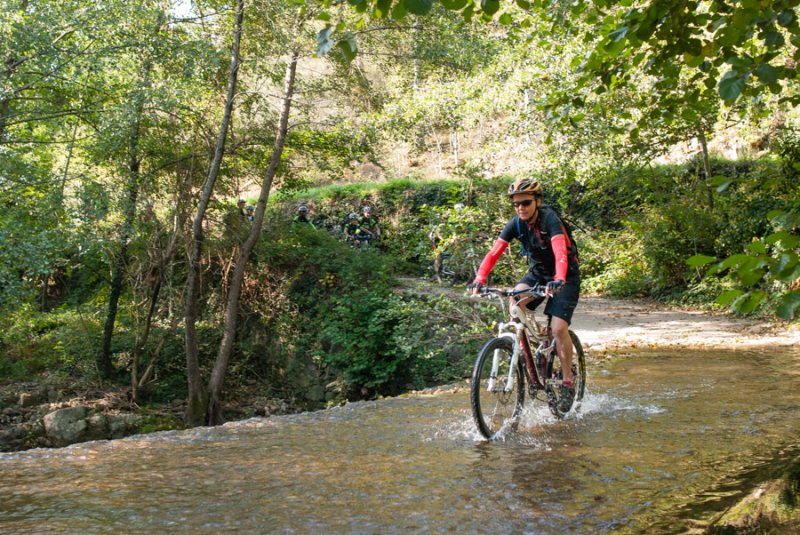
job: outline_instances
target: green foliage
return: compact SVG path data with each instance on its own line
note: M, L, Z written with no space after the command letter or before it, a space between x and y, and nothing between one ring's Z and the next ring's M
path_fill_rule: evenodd
M686 269L685 258L688 253L703 253L712 252L715 238L719 231L718 222L712 213L695 203L689 204L674 203L660 207L651 207L645 213L642 222L637 230L641 234L643 241L643 253L650 267L654 284L653 291L657 293L667 290L684 288L693 275Z
M800 235L796 232L800 224L800 215L796 213L772 212L769 217L775 231L761 238L757 238L747 245L745 252L732 255L718 262L716 258L704 255L691 256L687 261L691 267L700 267L714 263L708 271L706 276L725 274L738 287L720 295L715 302L723 306L729 306L735 311L742 314L750 314L767 301L772 302L778 315L787 320L794 319L800 306L800 290L796 287L800 279Z
M285 281L285 290L292 304L275 322L288 321L292 328L286 330L287 336L282 342L285 346L292 346L307 363L322 368L322 373L341 377L346 385L339 394L346 396L362 396L361 390L383 393L396 392L405 382L405 370L389 342L396 320L390 283L391 265L377 253L353 250L324 231L297 224L276 223L269 231L273 239L258 248L257 262L265 267L272 276Z
M779 81L797 81L797 70L785 68L781 59L797 54L797 38L800 34L795 1L742 2L731 6L713 3L706 9L697 9L697 3L687 0L671 3L668 10L662 2L642 2L630 9L616 10L607 18L598 16L603 9L614 7L618 3L612 0L580 4L575 11L584 15L593 26L589 31L590 35L599 35L594 50L583 66L585 80L595 77L601 78L604 87L611 90L620 78L623 84L630 79L623 74L643 64L648 75L665 79L677 79L682 68L711 87L718 83L720 96L726 101L732 102L745 93L751 96L767 91L780 92L782 87ZM797 96L790 93L787 98L794 100ZM671 38L679 33L680 39Z
M139 425L138 432L142 434L152 433L162 431L179 429L183 429L186 423L179 419L173 414L151 414L146 416Z
M644 248L639 229L631 223L625 229L601 233L579 234L575 237L580 247L582 286L582 292L606 294L618 297L644 296L649 294L652 282L648 260L644 252Z
M494 324L502 319L499 305L483 300L455 299L451 296L418 295L408 292L402 296L400 303L401 319L393 333L392 341L398 354L410 365L410 388L422 388L434 384L452 383L468 377L479 349L491 335Z
M48 374L52 376L94 376L94 361L100 337L100 326L96 318L83 314L75 310L61 310L48 314L39 313L31 307L27 306L18 309L12 314L4 316L0 325L0 369L7 378L18 380L28 380L40 374Z
M391 335L398 320L396 313L396 300L387 294L376 294L374 285L369 288L357 289L353 292L330 301L331 313L335 318L322 323L319 333L322 339L322 344L328 348L323 361L344 372L345 380L352 386L358 385L361 389L376 390L381 393L396 393L402 390L407 381L406 374L407 363L400 355L396 355L391 340Z
M796 184L800 178L800 129L782 129L778 132L772 145L772 150L780 159L782 166L781 168L782 174L788 180ZM800 208L800 206L794 206L795 209ZM796 199L799 205L800 200Z

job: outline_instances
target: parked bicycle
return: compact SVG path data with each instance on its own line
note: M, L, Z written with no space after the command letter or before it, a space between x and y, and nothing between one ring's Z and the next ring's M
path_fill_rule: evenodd
M465 250L458 250L454 253L445 251L440 251L434 260L432 268L434 272L434 278L439 283L446 283L452 285L459 284L473 280L477 272L478 267L481 260L471 246Z
M560 420L570 412L578 409L583 397L586 381L586 368L583 348L576 334L571 329L569 333L574 347L572 369L575 397L570 411L559 410L559 387L562 383L562 370L550 324L549 317L546 324L536 320L534 312L516 304L510 307L509 320L499 324L497 336L486 343L481 350L476 361L472 377L471 398L473 417L481 434L488 439L493 439L517 428L525 400L526 389L533 403L546 403L550 411ZM482 288L480 296L485 297L495 297L499 299L505 316L505 303L508 297L531 296L546 296L545 285L539 285L518 291L495 288Z

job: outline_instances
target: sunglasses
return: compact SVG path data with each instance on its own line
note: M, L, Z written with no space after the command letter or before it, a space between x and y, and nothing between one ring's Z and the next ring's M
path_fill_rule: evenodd
M528 200L518 201L512 201L513 208L517 208L521 206L523 207L527 207L531 205L533 203L533 199L526 199Z

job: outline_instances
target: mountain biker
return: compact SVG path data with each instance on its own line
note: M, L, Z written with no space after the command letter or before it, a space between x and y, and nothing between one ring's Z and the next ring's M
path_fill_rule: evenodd
M312 222L308 217L308 208L305 204L301 204L298 208L297 215L293 218L292 223L302 223L310 225L314 229L316 228Z
M368 232L372 238L376 240L380 238L380 229L377 222L377 218L372 215L372 210L370 206L364 206L362 210L362 216L359 221L360 227L362 230Z
M367 233L361 228L358 215L357 213L353 212L348 215L348 222L344 227L344 234L347 242L352 242L355 247L359 247L362 241L364 241Z
M508 188L508 195L512 201L516 214L506 225L491 249L484 258L470 287L473 296L479 293L493 267L513 238L520 240L525 255L529 257L529 270L516 286L515 290L525 289L537 284L545 284L549 298L543 313L551 317L551 326L563 372L563 383L560 388L559 410L566 412L571 408L575 393L572 372L573 345L568 330L574 310L579 300L580 280L577 245L571 240L565 225L553 208L542 204L543 198L542 188L536 179L523 178L515 181ZM543 297L521 299L519 305L534 309L543 301Z

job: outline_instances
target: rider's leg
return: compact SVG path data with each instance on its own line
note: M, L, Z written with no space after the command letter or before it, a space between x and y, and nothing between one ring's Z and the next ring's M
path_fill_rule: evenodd
M562 379L572 381L572 367L573 347L571 338L569 334L569 324L563 319L552 315L551 324L552 331L556 342L556 346L562 369Z
M519 304L519 306L525 306L532 298L526 297L519 299L516 297L509 297L509 311L515 304ZM517 291L523 290L531 287L531 285L521 282L515 286L514 290Z

